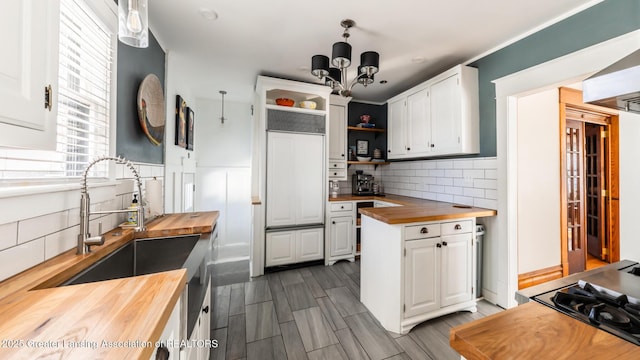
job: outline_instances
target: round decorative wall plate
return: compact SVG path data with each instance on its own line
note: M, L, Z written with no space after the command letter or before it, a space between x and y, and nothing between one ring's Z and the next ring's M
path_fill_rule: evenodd
M142 81L138 91L137 100L137 104L139 119L143 131L149 140L155 145L160 145L164 138L165 124L166 120L165 111L165 104L162 85L156 74L149 74Z

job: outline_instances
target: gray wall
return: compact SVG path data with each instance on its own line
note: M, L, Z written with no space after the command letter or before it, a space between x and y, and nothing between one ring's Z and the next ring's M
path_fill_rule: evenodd
M607 0L599 4L585 10L489 55L471 64L479 69L480 127L480 156L496 156L496 122L495 89L494 84L490 81L576 51L638 29L640 25L640 0Z
M165 76L165 54L150 30L149 32L149 47L144 49L136 48L118 42L117 77L117 125L116 154L122 156L131 161L159 164L163 164L164 147L166 141L158 146L151 143L143 132L139 122L137 110L137 95L139 86L145 76L151 73L156 74L164 88ZM164 94L166 103L167 94Z

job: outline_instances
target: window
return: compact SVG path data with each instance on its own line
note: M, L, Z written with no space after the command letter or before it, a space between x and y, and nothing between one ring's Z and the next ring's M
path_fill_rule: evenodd
M96 12L89 8L84 0L60 0L60 15L58 85L57 145L56 151L0 149L0 177L5 180L30 179L53 179L76 178L81 176L88 163L98 156L109 154L109 128L112 111L111 107L112 73L115 44L115 35ZM108 165L105 161L91 168L90 177L108 177ZM116 22L115 14L110 14L112 24Z

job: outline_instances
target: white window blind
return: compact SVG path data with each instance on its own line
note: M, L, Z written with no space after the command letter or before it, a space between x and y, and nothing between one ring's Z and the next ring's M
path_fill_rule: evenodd
M0 149L0 172L2 179L52 179L72 178L81 176L88 163L98 156L109 154L109 126L111 110L111 88L114 36L103 24L96 14L81 0L61 0L60 9L59 62L57 132L57 151L18 150L14 149ZM90 177L108 177L108 163L104 162L92 167Z

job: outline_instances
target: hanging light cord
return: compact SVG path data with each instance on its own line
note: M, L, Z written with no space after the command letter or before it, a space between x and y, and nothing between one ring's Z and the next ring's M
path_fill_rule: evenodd
M224 124L225 119L224 114L224 97L227 92L223 90L219 91L219 92L222 96L222 115L220 119L222 124Z

